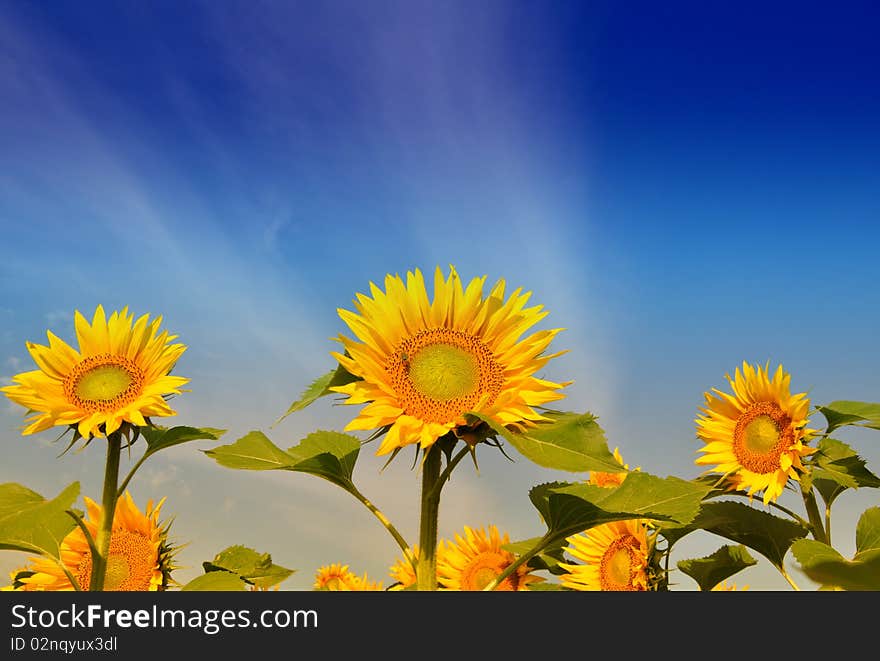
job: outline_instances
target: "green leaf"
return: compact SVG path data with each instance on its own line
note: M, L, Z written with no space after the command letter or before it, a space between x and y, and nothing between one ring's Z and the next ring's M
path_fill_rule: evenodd
M553 582L536 582L527 584L527 590L539 592L554 591L570 591L570 589L563 586L562 584Z
M847 489L852 488L867 487L876 488L880 487L880 479L867 469L865 461L847 444L834 439L825 438L819 443L817 452L813 455L812 462L813 466L812 475L813 485L817 488L826 504L830 506L836 498Z
M777 567L782 569L784 557L794 541L806 536L808 531L798 523L772 515L739 502L723 501L704 503L697 517L685 527L665 526L661 529L661 533L670 545L691 532L702 529L743 545L761 554Z
M859 519L856 530L856 552L855 559L865 558L869 555L880 552L880 507L873 507L866 510Z
M60 557L60 545L65 536L72 531L76 524L67 512L76 500L80 490L79 482L74 482L65 488L60 494L50 501L45 500L42 496L16 483L0 484L0 550L12 550L38 553L55 558Z
M313 473L335 482L350 482L361 444L359 439L351 435L333 431L315 431L302 440L298 445L289 448L287 452L299 462L294 470Z
M278 447L261 432L252 431L232 444L203 451L222 465L230 468L249 470L286 470L311 474L327 480L353 493L354 489L351 478L360 447L360 440L353 436L333 431L317 431L310 434L297 445L286 451Z
M548 532L544 539L548 541L556 541L599 525L615 521L640 518L685 524L691 521L699 512L702 499L709 490L708 486L672 477L662 478L643 472L630 472L619 487L606 488L585 484L574 484L549 490L547 509Z
M297 461L286 452L275 445L261 431L252 431L231 444L217 447L203 452L217 461L220 465L235 469L254 470L290 469Z
M559 567L559 563L565 561L563 554L563 545L561 541L551 546L544 547L543 551L530 559L526 565L536 570L545 570L555 574L563 573L565 570ZM535 538L509 543L501 547L517 556L522 555L530 551L537 545L542 542L542 538Z
M806 575L812 580L827 588L834 587L855 591L880 591L880 553L874 552L858 560L849 561L829 545L816 541L803 539L794 543L791 550Z
M880 403L872 403L840 400L832 402L825 406L819 407L819 411L823 414L828 422L827 434L842 426L849 425L861 426L880 430Z
M549 504L549 497L551 492L555 489L573 485L573 483L555 481L534 486L529 492L529 498L541 516L542 522L546 523L550 519Z
M212 571L212 572L201 575L181 587L181 591L245 591L248 585L237 575L233 573L225 571Z
M677 565L681 571L695 580L702 591L710 591L718 584L742 570L757 563L744 546L740 545L734 546L724 545L710 555L699 558L679 561Z
M517 433L481 414L473 413L465 414L469 417L478 419L490 426L494 431L517 449L522 455L542 467L573 472L596 471L616 473L627 471L617 461L608 448L603 430L596 421L596 417L589 413L582 414L552 411L545 414L553 422L540 424L524 433Z
M218 440L227 430L211 428L198 428L186 426L180 426L169 428L157 426L147 426L139 430L147 443L147 449L144 455L144 459L164 449L195 440Z
M261 554L250 548L239 545L229 547L217 554L211 562L203 562L204 572L223 571L232 572L248 582L261 588L266 589L280 583L295 572L293 570L274 564L270 554L266 553Z
M299 399L292 403L287 411L276 421L276 425L289 415L306 407L318 399L333 392L329 388L345 385L361 379L348 372L342 365L338 365L335 369L320 377L314 380L302 394Z

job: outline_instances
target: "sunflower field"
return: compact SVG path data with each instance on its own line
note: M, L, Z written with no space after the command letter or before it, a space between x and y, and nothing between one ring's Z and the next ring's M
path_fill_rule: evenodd
M684 466L679 475L657 475L620 451L620 443L609 442L594 411L567 410L566 389L578 375L557 382L541 378L546 364L562 365L566 352L553 349L561 328L535 329L549 314L520 287L510 292L505 278L489 283L485 275L464 283L452 265L447 272L437 267L431 284L419 269L387 277L353 298L353 309L337 310L346 328L328 354L328 372L305 385L275 426L323 397L334 397L352 413L343 429L316 429L285 450L259 429L224 445L224 428L169 426L174 396L189 395L187 378L172 374L187 347L162 326L163 317L138 316L126 308L108 313L98 304L90 320L77 310L74 317L75 346L48 329L47 344L26 343L35 368L18 374L0 392L25 411L23 436L59 430L68 450L99 443L105 456L101 494L85 495L75 481L47 497L17 482L0 483L0 549L26 555L4 591L278 591L295 570L275 564L270 553L234 543L203 562L204 573L184 583L175 579L179 549L164 498L136 504L128 489L140 470L156 453L197 440L217 442L201 457L219 471L288 471L292 480L319 478L353 497L385 529L399 550L385 577L370 576L343 562L328 563L314 573L314 591L669 591L681 586L680 575L689 576L702 591L748 590L736 575L762 558L776 568L793 591L803 588L785 567L788 558L822 590L880 590L880 505L865 509L853 530L832 530L833 504L847 490L880 488L880 480L855 448L839 438L846 427L880 431L880 403L845 400L813 402L782 365L744 361L710 387L694 417L696 477ZM498 524L476 527L465 521L451 522L459 532L443 540L438 533L441 501L454 472L488 454L511 449L537 466L570 474L571 480L521 485L535 511L534 536L515 540ZM365 446L388 465L403 453L410 455L419 489L400 496L419 503L418 539L411 539L355 484L354 469ZM716 551L701 557L684 557L677 546L684 537L700 535L717 543ZM835 541L855 538L855 554L846 558ZM781 503L783 493L797 495L797 508Z

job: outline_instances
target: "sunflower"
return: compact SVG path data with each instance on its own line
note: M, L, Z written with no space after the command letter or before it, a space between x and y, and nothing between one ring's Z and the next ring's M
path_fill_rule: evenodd
M650 551L647 535L647 526L645 520L632 520L618 521L600 525L566 539L569 545L564 549L574 558L581 560L583 564L560 563L560 567L567 571L559 577L564 586L581 591L644 591L648 589L648 564Z
M178 394L189 379L168 374L186 347L182 344L170 344L178 336L159 331L162 317L149 320L149 315L143 315L135 322L127 307L106 317L103 307L99 305L90 324L79 312L75 312L75 328L79 346L78 351L47 330L48 346L27 342L27 348L39 369L13 376L14 384L0 389L13 401L25 407L32 413L22 433L28 435L59 425L75 427L79 435L87 439L114 433L124 422L145 427L147 417L176 415L165 400L165 395Z
M727 583L726 581L722 581L714 586L710 591L747 591L749 588L748 584L738 589L735 583Z
M629 465L624 463L618 448L615 448L613 454L615 460L627 471L614 473L598 471L591 471L587 482L592 485L611 488L616 487L623 483L629 469ZM635 470L639 470L637 467Z
M401 555L392 566L389 571L389 575L394 581L394 585L388 589L395 590L402 590L408 587L416 584L417 580L416 572L412 564L405 556ZM409 548L413 558L417 560L419 553L419 548L417 544Z
M146 511L142 513L127 490L117 501L111 536L104 586L104 591L164 591L172 581L171 573L175 568L171 560L175 551L168 542L168 525L161 525L158 520L164 499L154 506L153 501L148 501ZM75 589L64 572L53 560L46 558L32 558L23 571L17 573L15 583L21 585L17 589L28 591L69 591ZM92 570L92 556L84 532L77 527L65 537L60 546L60 560L82 589L88 589ZM96 538L103 507L86 496L87 515L84 522L91 535Z
M316 573L315 580L313 587L315 590L338 591L354 591L358 589L361 580L357 575L350 571L349 566L338 563L334 563L320 567Z
M455 544L441 539L437 555L437 578L440 589L460 591L481 591L515 561L515 555L501 547L509 543L509 536L506 532L502 538L496 526L490 525L488 529L488 538L483 528L476 530L464 526L464 535L454 534ZM496 587L496 591L527 591L529 583L542 582L543 578L530 573L531 569L524 563Z
M799 472L804 470L802 458L816 450L805 445L814 431L805 428L810 403L805 393L790 395L790 376L779 365L771 379L769 366L752 366L745 362L732 378L726 375L733 392L732 396L713 388L715 394L705 393L706 406L700 410L705 414L697 417L697 436L707 443L700 451L706 453L695 460L696 465L713 465L713 470L728 475L735 489L747 489L750 497L762 490L765 504L778 498L790 479L799 480Z
M517 289L505 300L505 280L499 280L487 297L483 296L484 277L472 279L466 289L452 266L447 280L439 268L435 272L433 301L429 301L423 275L418 269L407 273L406 283L399 275L386 275L384 291L371 282L372 298L359 293L354 303L358 313L339 308L338 313L360 341L339 335L345 353L331 353L358 380L330 389L348 396L345 404L367 404L344 429L349 430L388 429L377 456L417 442L425 449L446 433L467 425L464 413L477 412L517 431L547 419L534 409L565 396L558 391L570 383L554 383L533 376L551 360L564 352L542 355L560 329L542 330L520 339L523 333L546 316L542 306L524 307L532 294Z

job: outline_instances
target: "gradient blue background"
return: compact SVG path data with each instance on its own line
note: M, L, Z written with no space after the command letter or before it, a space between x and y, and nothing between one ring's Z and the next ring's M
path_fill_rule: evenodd
M188 347L175 372L191 378L191 392L174 400L178 424L229 428L226 442L260 428L285 448L316 427L341 428L354 412L327 399L268 429L311 379L332 367L333 336L347 330L335 312L386 274L455 264L465 279L485 274L527 289L551 311L543 327L565 327L555 346L570 352L548 365L547 377L575 380L564 403L568 409L593 411L627 462L659 475L697 476L694 420L706 389L725 386L724 376L743 361L783 363L797 392L807 391L817 404L837 399L880 400L877 348L880 139L878 12L869 2L811 6L804 3L289 2L3 2L0 15L0 378L33 368L24 340L44 341L46 328L73 342L72 311L92 313L96 305L159 314ZM319 565L339 561L384 582L398 549L377 522L346 493L310 476L229 471L201 455L205 442L171 450L150 460L131 486L137 503L167 495L174 539L185 542L178 579L193 578L216 552L236 542L269 552L278 563L299 570L283 587L307 590ZM490 451L480 452L480 474L464 463L443 496L440 535L493 522L519 540L544 530L526 497L529 486L548 480L581 478L537 468L511 450L515 464ZM0 402L1 481L19 481L49 496L74 479L97 499L104 460L100 442L57 460L53 432L21 438L22 408ZM355 474L359 484L413 542L417 539L418 478L402 455L385 473L367 445ZM845 494L836 505L835 545L851 555L856 519L879 495L865 490ZM763 559L736 579L754 589L789 589ZM713 551L725 541L708 535L682 540L676 560ZM842 433L877 470L880 457L877 434ZM7 552L0 557L3 572L19 566L24 556ZM695 589L689 577L676 573L677 589Z

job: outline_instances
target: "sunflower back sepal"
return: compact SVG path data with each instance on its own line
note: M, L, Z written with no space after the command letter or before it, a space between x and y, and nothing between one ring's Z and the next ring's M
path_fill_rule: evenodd
M494 433L513 445L520 454L541 467L572 472L600 471L614 473L625 471L608 448L604 432L593 414L555 411L541 413L546 420L537 422L523 431L512 430L488 416L475 412L470 412L465 416L471 421L482 421L492 429Z
M77 525L68 512L80 494L80 482L73 482L64 489L53 500L48 500L39 494L17 483L8 483L0 484L0 550L12 550L38 554L54 558L60 557L60 543Z
M701 591L711 591L715 586L741 571L758 563L744 545L724 545L708 556L677 561L677 566L680 571L694 580L698 585Z

